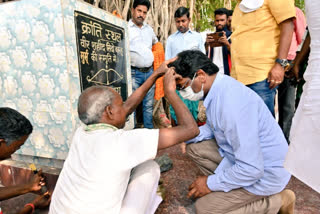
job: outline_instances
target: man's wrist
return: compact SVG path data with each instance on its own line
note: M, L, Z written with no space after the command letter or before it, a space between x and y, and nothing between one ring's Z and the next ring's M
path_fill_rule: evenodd
M176 97L180 98L179 97L175 91L176 90L169 90L171 89L163 91L165 92L165 96L170 100L171 99L175 99Z
M156 80L156 79L161 75L157 72L153 72L150 76L150 77L154 83Z
M24 192L25 193L32 192L33 190L33 183L25 183L27 184L22 184L24 185L20 186L20 191Z
M278 63L275 63L274 68L281 69L284 73L285 69Z
M32 203L27 203L27 205L26 203L24 207L28 209L28 208L33 210L31 212L32 214L35 210L35 205Z
M212 186L213 180L212 182L213 178L214 180L213 175L209 175L208 177L207 175L207 181L206 182L208 189L211 189L209 190L214 191Z
M276 61L276 64L280 65L285 71L285 67L286 68L290 65L287 59L276 58L275 63Z

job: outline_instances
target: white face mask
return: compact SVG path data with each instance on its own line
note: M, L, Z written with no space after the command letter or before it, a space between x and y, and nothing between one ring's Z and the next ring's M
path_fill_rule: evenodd
M202 87L200 91L196 93L192 90L191 86L195 78L196 72L191 82L190 86L186 87L186 88L179 91L181 96L185 99L187 99L193 101L197 101L203 99L204 96L203 85L202 83Z

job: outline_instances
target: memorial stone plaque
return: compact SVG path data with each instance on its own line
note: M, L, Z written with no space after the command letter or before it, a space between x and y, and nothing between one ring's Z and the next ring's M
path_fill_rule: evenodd
M79 11L75 11L74 14L75 19L76 35L80 79L81 89L82 90L94 85L102 85L111 87L117 91L125 101L127 97L127 90L126 63L124 54L125 52L125 41L124 43L125 33L124 29L120 27L107 22Z
M2 107L9 107L15 109L27 117L33 125L33 132L23 146L12 156L14 160L55 167L62 167L63 163L68 154L74 132L78 127L83 126L78 117L77 102L82 90L93 85L104 85L112 87L119 92L124 100L132 93L132 85L129 54L129 46L127 22L112 15L81 0L25 0L23 1L12 1L0 4L0 103ZM132 113L128 118L125 129L132 129L134 125L134 118Z

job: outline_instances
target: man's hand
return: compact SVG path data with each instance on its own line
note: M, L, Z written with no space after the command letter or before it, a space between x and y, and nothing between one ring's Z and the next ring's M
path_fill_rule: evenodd
M231 45L230 44L226 36L226 35L225 31L221 31L223 32L223 36L220 37L218 41L223 44L227 46Z
M301 79L299 75L299 66L296 64L294 64L293 68L291 69L293 70L291 70L295 77L298 83Z
M36 208L40 209L45 208L50 204L51 198L51 194L48 192L47 192L42 195L41 195L34 199L32 203L34 204L35 208Z
M272 68L268 74L268 82L270 83L269 87L270 89L274 89L276 87L280 84L281 84L284 78L284 70L282 66L280 64L276 63L275 64Z
M202 197L210 193L212 191L208 188L207 184L207 180L208 176L199 176L189 187L189 191L188 195L189 199L191 197L195 198Z
M168 69L168 64L172 63L173 62L178 58L176 57L173 58L165 61L159 66L159 68L154 71L154 74L158 77L159 77L165 74Z
M175 92L176 88L176 80L177 76L175 72L174 68L169 68L166 73L164 77L164 91L166 96L171 93L177 93Z
M37 174L35 174L31 181L30 181L28 185L30 189L30 191L36 192L40 190L43 185L44 187L45 183L44 178L42 174L42 170L40 169Z
M208 35L206 37L206 44L208 44L215 41L215 40L212 36Z

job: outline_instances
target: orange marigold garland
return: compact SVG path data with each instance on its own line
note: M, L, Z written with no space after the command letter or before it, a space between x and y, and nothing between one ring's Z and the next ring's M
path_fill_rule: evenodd
M159 42L154 45L153 44L152 50L154 57L154 70L156 70L161 64L165 59L165 54L163 46L160 42ZM157 100L162 99L160 98L164 97L163 81L163 77L159 77L155 84L155 93L154 98Z

